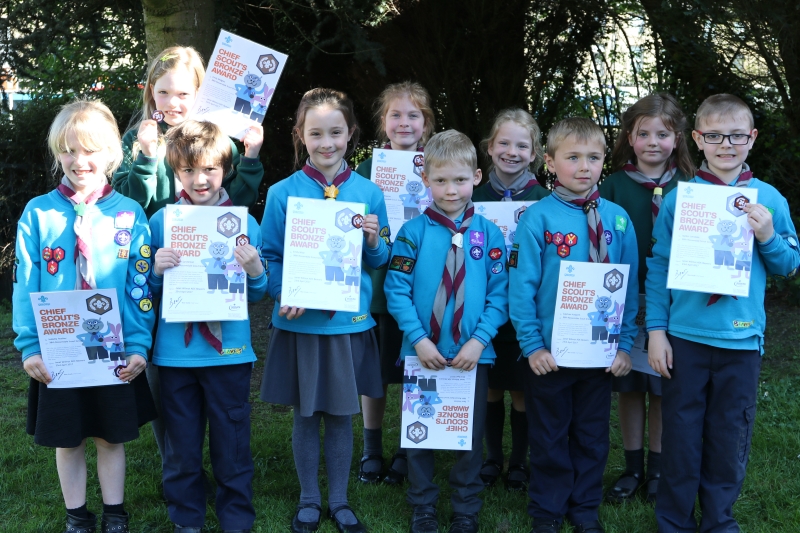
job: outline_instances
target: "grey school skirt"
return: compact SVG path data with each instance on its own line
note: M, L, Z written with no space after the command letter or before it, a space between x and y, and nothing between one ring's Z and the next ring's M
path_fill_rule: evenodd
M294 406L302 416L311 416L318 411L336 415L352 415L360 412L359 394L376 398L383 397L379 352L373 329L358 333L334 335L303 334L274 328L264 368L260 397L265 402Z

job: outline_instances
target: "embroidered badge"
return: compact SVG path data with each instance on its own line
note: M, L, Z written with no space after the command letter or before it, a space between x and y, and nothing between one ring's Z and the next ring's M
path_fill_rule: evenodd
M395 270L401 272L409 274L413 272L416 260L415 259L403 256L393 256L388 268L391 270Z
M58 272L59 268L58 264L55 260L51 260L47 262L47 270L51 275L55 275Z
M544 236L546 244L551 244L552 242L552 233L548 231L545 231Z
M473 259L478 260L482 258L483 256L483 249L479 246L473 246L470 250L470 255Z
M578 240L578 238L576 234L572 233L567 233L564 238L564 242L567 246L571 247L577 244Z
M246 348L246 344L240 348L227 348L223 349L220 351L220 355L238 355L243 353Z
M151 310L152 308L152 301L148 298L144 298L139 301L139 307L141 311L147 312Z
M474 245L483 246L484 244L484 236L483 232L475 231L469 231L469 239L470 245Z
M131 211L120 211L116 213L114 225L115 229L132 229L134 224L134 213Z
M135 300L139 300L144 296L144 292L142 288L140 287L134 287L130 292L130 296Z
M114 238L114 242L120 246L126 246L130 243L131 239L131 233L127 230L120 230L115 234Z
M45 261L49 261L52 257L52 249L48 247L45 247L42 251L42 257Z
M151 256L151 247L148 245L142 245L139 250L139 253L141 257L146 258L150 258Z
M250 240L248 236L244 234L240 234L236 239L235 242L237 246L242 246L246 245L250 243Z
M398 236L395 240L404 243L410 247L414 250L418 249L417 248L415 244L410 240L405 237L401 236Z
M563 244L559 246L558 245L557 252L560 257L565 258L569 256L570 254L570 248L567 244Z
M502 255L502 251L498 248L492 248L489 252L489 256L492 260L496 260L500 258Z
M351 222L352 226L356 228L362 228L364 220L364 216L360 214L357 214L352 217Z
M66 254L65 253L64 249L60 247L58 247L53 250L53 259L58 262L64 260Z
M387 245L390 244L390 230L388 226L384 226L379 232L379 236L384 240Z
M63 248L59 247L52 249L49 247L45 247L42 251L42 259L46 261L47 265L46 269L51 275L55 275L59 270L59 264L65 257L65 252Z
M564 236L561 232L557 232L553 234L552 239L552 243L557 246L563 245L564 241Z
M732 323L734 328L741 329L745 329L750 327L754 325L754 320L749 321L733 320Z
M491 272L494 274L498 274L502 272L503 270L503 265L501 262L497 262L493 264L491 268Z
M361 315L352 317L352 323L357 323L366 320L368 315L366 314Z
M775 211L774 209L768 206L765 206L768 211L769 211L771 215L774 215Z
M611 245L613 240L613 235L611 231L606 229L603 233L605 240L607 245Z
M517 267L518 257L518 251L516 250L512 250L509 255L508 260L508 267L511 268L515 268Z
M145 275L143 274L138 274L134 276L133 281L135 285L140 286L144 286L144 283L145 285L147 279Z
M616 214L615 219L615 230L625 232L627 228L628 222L627 218L624 217Z
M145 273L149 271L149 263L145 260L140 260L136 261L135 266L136 270L141 273Z
M127 259L129 256L129 249L127 248L120 248L118 251L118 258L123 259Z

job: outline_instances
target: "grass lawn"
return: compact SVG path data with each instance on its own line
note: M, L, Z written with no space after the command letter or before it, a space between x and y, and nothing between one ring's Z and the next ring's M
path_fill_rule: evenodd
M767 353L763 361L756 426L745 487L734 511L744 532L800 532L800 403L800 327L797 320L798 310L773 297L768 307ZM63 532L64 508L52 450L36 446L25 432L28 377L22 369L14 347L9 304L0 302L0 481L0 532ZM252 451L256 467L254 485L257 519L253 532L289 531L289 522L300 494L291 451L291 409L258 402L258 390L268 335L266 327L270 305L264 302L252 308L254 341L259 357L252 385ZM132 514L131 531L170 533L172 529L160 492L160 460L150 428L144 427L139 439L127 445L126 509ZM410 514L403 489L380 486L361 486L355 478L361 453L361 417L354 417L355 442L350 490L350 503L373 533L407 531ZM481 532L528 532L527 495L507 493L500 484L482 494L486 504L480 516ZM653 509L639 501L622 506L603 505L599 512L608 533L655 532ZM604 482L608 488L623 470L623 454L616 413L612 411L611 452ZM437 482L444 488L438 509L443 524L450 515L447 475L452 456L444 451L437 456ZM94 462L94 450L89 446L88 508L99 515L102 503ZM385 456L390 458L399 439L399 409L392 409L385 424ZM209 507L206 531L220 531L213 510ZM400 405L397 387L390 388L390 405ZM330 521L324 519L321 533L336 532ZM326 491L323 460L320 474L324 499ZM507 449L510 441L507 427Z

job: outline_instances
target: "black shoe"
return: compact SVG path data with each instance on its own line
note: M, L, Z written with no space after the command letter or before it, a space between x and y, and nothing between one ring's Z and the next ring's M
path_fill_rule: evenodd
M532 528L530 533L557 533L560 528L559 521L553 520L533 519L532 524Z
M493 486L502 473L502 465L492 459L488 459L481 465L480 477L486 488Z
M126 512L123 514L109 514L103 513L101 521L101 529L102 533L129 533L129 528L128 524L130 515Z
M181 526L176 524L174 527L174 533L202 533L202 527L187 527Z
M410 526L409 533L438 533L438 524L435 507L426 505L418 505L413 508L413 511Z
M599 521L594 520L575 525L573 525L574 529L574 533L605 533L603 528Z
M407 479L407 475L395 469L394 465L397 460L403 460L407 462L407 456L403 454L396 454L392 457L392 461L387 471L387 475L383 478L383 482L389 485L400 485Z
M514 492L527 492L530 474L528 469L522 464L516 464L514 465L510 465L508 469L506 481L506 490Z
M350 525L341 523L336 517L337 513L343 510L348 510L355 515L355 514L350 506L345 504L335 508L336 509L328 509L328 515L334 522L338 531L341 533L367 533L366 527L356 518L356 524L350 524Z
M449 533L478 533L478 519L477 514L471 514L455 513L448 530Z
M66 529L65 533L96 533L96 516L92 513L88 513L88 518L80 518L67 513L66 525Z
M646 488L646 501L650 504L655 505L657 500L657 491L660 478L660 472L655 474L648 474L644 484Z
M638 472L625 471L617 480L612 488L606 495L606 500L611 503L621 503L635 499L636 493L643 484L642 478L642 474Z
M313 503L306 503L304 504L299 504L291 523L291 531L294 533L311 533L315 531L319 528L322 511L320 505ZM317 520L314 522L306 522L299 520L300 511L307 508L312 508L317 510L319 514Z
M361 458L358 478L362 483L369 484L373 484L378 482L381 480L383 468L383 457L380 455L366 455ZM377 471L365 471L364 468L365 464L370 461L380 461L380 469Z

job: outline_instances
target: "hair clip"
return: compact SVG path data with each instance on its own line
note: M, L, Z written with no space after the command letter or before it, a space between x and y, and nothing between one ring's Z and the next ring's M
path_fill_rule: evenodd
M171 59L178 57L178 55L176 54L165 54L159 59L163 62L165 62Z

